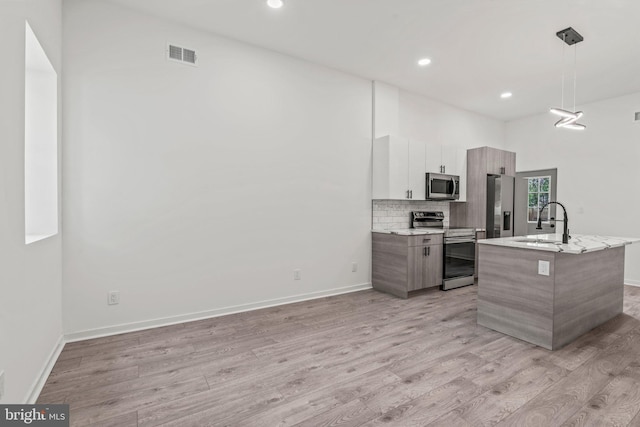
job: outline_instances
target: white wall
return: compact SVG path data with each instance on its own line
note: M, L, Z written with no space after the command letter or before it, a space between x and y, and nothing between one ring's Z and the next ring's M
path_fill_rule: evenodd
M588 128L581 132L555 128L553 124L558 119L548 113L506 123L506 139L507 149L517 152L517 171L524 171L558 167L557 199L567 206L571 233L640 237L640 223L638 219L640 204L635 185L640 184L640 123L633 123L634 112L640 111L640 92L625 96L585 105L578 107L586 114L581 120ZM640 285L640 245L627 246L625 273L626 282Z
M6 384L6 394L3 403L22 403L27 401L62 334L61 309L61 240L59 235L25 246L24 156L25 90L25 19L27 19L60 76L61 70L61 0L26 0L0 2L0 38L3 42L3 59L0 67L0 160L0 370L5 370Z
M145 325L145 321L202 312L211 314L225 309L341 289L354 289L370 283L370 201L371 82L280 54L183 27L98 0L65 1L64 18L64 92L65 170L64 319L66 332L76 337ZM166 42L196 49L200 63L196 68L164 60ZM107 306L107 291L120 290L121 304ZM302 269L302 281L292 280L295 268ZM351 262L359 262L358 272L351 273Z
M27 244L57 234L59 222L58 213L58 107L58 77L44 50L30 26L26 24L25 123L25 240Z
M407 92L382 82L375 82L375 103L375 131L376 137L388 135L394 135L440 145L470 148L485 146L504 148L504 122L461 109L415 94Z

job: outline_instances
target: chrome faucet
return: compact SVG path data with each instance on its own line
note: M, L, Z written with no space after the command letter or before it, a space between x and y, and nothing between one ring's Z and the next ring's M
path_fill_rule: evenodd
M571 237L570 235L569 237L568 220L566 207L561 203L556 201L552 201L545 204L538 212L538 220L536 230L542 230L542 221L540 213L545 208L551 204L556 204L562 207L564 215L563 221L564 229L563 227L562 243L566 245Z

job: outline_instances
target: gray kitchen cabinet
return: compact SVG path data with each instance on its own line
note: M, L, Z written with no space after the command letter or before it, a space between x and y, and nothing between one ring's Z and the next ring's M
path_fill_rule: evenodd
M467 151L467 188L466 225L471 227L482 228L486 228L487 196L487 175L492 174L515 176L516 162L516 154L512 152L497 149L490 147L481 147L479 148L471 149Z
M443 234L436 234L413 236L406 236L373 232L372 239L373 252L372 257L372 284L374 289L403 298L408 298L410 292L442 285L443 265Z
M516 152L502 151L503 163L505 170L503 175L512 176L516 176Z
M476 150L484 151L484 156L486 156L486 173L491 174L515 176L515 153L489 147L482 147Z
M443 277L443 244L433 244L423 247L422 272L422 289L427 288L436 287L442 285Z

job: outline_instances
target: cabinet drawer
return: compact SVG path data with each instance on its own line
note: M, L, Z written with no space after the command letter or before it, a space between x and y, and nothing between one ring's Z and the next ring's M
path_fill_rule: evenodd
M410 236L408 239L408 246L411 247L415 246L436 245L441 245L443 242L443 234L430 234L428 235Z

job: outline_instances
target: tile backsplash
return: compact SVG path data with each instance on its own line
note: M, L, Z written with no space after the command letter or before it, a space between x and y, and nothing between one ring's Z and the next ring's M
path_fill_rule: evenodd
M444 222L444 226L449 226L450 210L450 202L419 201L401 200L373 200L372 204L373 218L372 228L375 230L404 229L411 227L411 223L410 215L412 211L426 210L427 211L442 211L445 217Z

